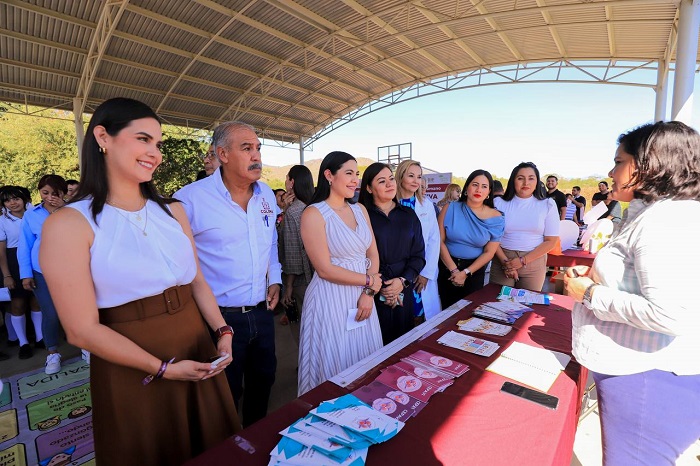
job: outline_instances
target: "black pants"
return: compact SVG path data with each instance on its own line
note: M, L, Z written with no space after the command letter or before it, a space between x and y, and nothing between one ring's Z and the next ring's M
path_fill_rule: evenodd
M485 275L485 267L482 267L478 270L470 275L465 281L464 286L455 286L449 279L451 275L449 271L441 261L439 261L438 281L438 289L443 309L448 307L471 293L482 289L484 285ZM451 257L460 271L470 266L475 259L462 259Z
M275 351L274 319L273 312L266 309L264 300L256 309L247 313L235 312L223 312L223 316L227 324L232 326L235 333L232 344L233 361L225 370L226 376L231 389L236 407L242 419L243 426L247 427L266 416L271 388L274 383L277 363ZM243 407L239 405L243 396Z

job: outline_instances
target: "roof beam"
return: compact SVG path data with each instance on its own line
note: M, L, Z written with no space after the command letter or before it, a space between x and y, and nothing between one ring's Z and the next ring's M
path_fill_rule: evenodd
M253 48L241 43L226 39L220 36L236 18L230 18L226 25L215 34L199 29L187 24L167 17L143 8L132 5L129 5L128 10L142 16L194 34L210 40L199 53L193 55L192 62L198 61L202 58L204 58L202 54L207 47L213 43L217 42L234 49L240 50L256 57L265 59L276 65L290 68L295 71L307 74L321 81L329 83L331 82L352 92L362 95L366 95L368 91L353 86L338 79L334 79L322 74L308 70L300 69L300 67L282 59ZM262 75L251 73L249 75L257 77ZM188 69L192 64L191 62Z
M392 59L389 55L375 47L366 47L364 41L348 31L348 28L341 28L317 14L292 1L266 0L266 2L325 32L331 37L336 37L347 42L352 46L360 45L360 50L368 50L373 53L377 57L384 59L388 65L400 72L414 79L421 78L421 73L407 65Z
M89 96L91 88L107 46L117 26L127 4L129 0L107 0L103 6L87 52L86 60L83 65L83 72L77 88L76 96L78 104L74 110L77 115L82 115L85 108L85 99Z
M486 61L463 40L452 31L448 26L438 25L438 28L449 38L454 39L454 43L468 55L478 64L481 66L486 66ZM428 10L420 0L413 3L417 10L421 12L424 16L434 24L441 23L440 19L432 11Z
M275 29L240 13L236 11L223 6L210 0L194 0L195 2L207 7L222 14L233 17L235 16L238 21L268 34L281 40L285 41L310 52L318 56L344 67L348 70L366 77L386 86L392 86L393 83L375 74L356 66L318 48L313 45L306 43L289 35Z
M391 34L397 34L396 38L413 49L419 54L447 73L452 68L447 65L423 48L411 40L406 37L388 23L376 16L369 10L354 0L343 0L344 3L365 17L371 17L370 21Z
M616 51L616 46L615 33L613 24L613 20L612 9L610 5L605 5L606 26L607 28L608 39L610 55L611 57L615 57Z
M549 31L551 36L557 47L559 53L562 58L566 58L567 54L562 40L557 31L549 11L542 9L541 14L545 22L548 26ZM546 7L546 4L545 0L536 0L536 4L541 8ZM606 5L606 12L608 8Z
M486 15L490 14L484 5L482 0L469 0L471 4L475 7L482 17L499 37L504 44L510 51L517 61L521 61L525 59L520 53L507 35L502 30L501 32L494 18Z

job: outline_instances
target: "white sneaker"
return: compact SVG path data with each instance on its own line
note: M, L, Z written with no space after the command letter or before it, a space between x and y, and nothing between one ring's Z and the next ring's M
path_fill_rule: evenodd
M82 349L81 348L82 358L89 366L90 362L90 357L91 353L89 351Z
M45 368L45 373L48 375L54 374L59 372L61 368L61 355L58 353L52 353L47 356Z

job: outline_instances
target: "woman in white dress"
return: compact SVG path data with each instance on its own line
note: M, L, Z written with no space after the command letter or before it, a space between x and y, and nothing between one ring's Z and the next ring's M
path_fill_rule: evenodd
M403 205L413 208L421 223L425 249L425 258L426 264L415 281L414 294L418 294L414 309L415 317L419 319L422 315L427 320L439 313L442 309L437 285L438 267L438 262L440 255L440 233L433 203L425 198L425 194L422 185L422 168L419 161L412 160L405 160L399 164L396 170L396 180L398 185L397 194L397 201ZM418 302L421 302L420 311L415 313L419 309Z
M299 359L298 394L303 394L382 347L382 337L373 297L382 286L377 248L366 209L362 205L349 203L359 183L359 174L356 160L350 154L336 151L328 154L320 166L317 187L310 205L302 215L301 234L305 249L315 270L312 280L307 289L302 311ZM357 322L368 321L363 325L348 331L348 319L351 314Z

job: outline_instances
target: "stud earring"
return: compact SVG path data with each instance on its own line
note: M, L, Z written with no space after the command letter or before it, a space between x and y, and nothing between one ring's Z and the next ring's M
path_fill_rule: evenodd
M100 146L99 148L99 152L103 154L106 154L106 149L104 147Z
M332 186L332 180L328 180L329 184L329 186Z

